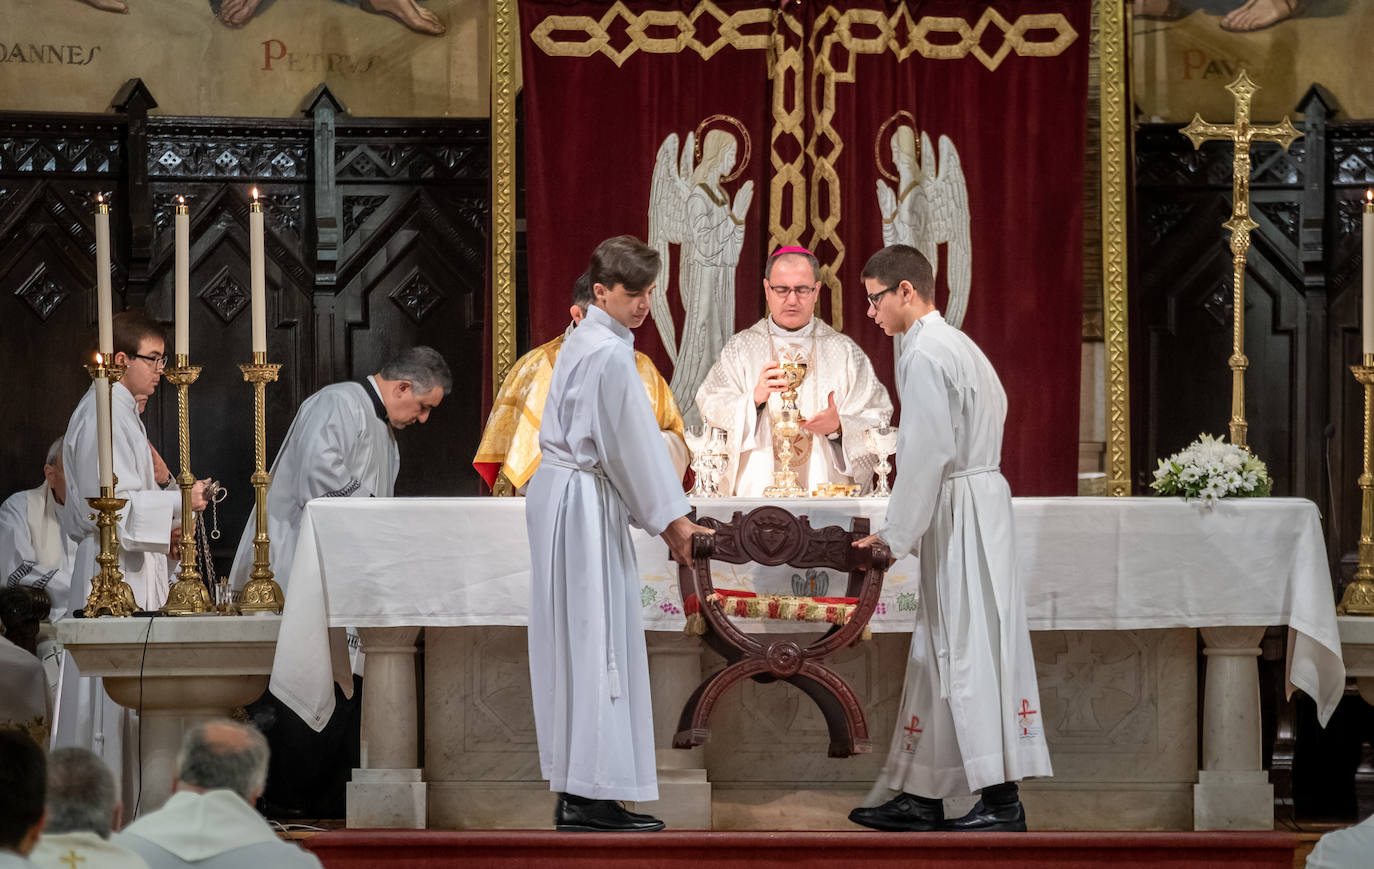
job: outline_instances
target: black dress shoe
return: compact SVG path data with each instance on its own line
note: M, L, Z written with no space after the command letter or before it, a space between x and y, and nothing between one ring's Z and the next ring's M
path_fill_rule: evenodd
M1016 782L1011 782L984 788L978 801L965 816L945 823L944 830L957 832L1025 832L1027 828L1024 808L1019 798Z
M929 832L941 830L943 820L943 800L922 797L906 793L902 793L880 806L869 808L862 807L852 810L848 817L854 823L877 830L897 832Z
M588 799L569 794L560 794L555 811L555 828L561 832L655 832L664 829L664 822L647 814L629 812L617 801Z

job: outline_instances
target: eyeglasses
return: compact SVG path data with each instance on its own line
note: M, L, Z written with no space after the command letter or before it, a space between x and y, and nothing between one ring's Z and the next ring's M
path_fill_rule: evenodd
M814 294L817 290L817 285L807 285L792 287L784 287L776 286L768 284L769 290L781 299L785 299L789 294L796 294L799 300L805 300Z
M893 292L898 288L896 287L892 287L873 294L867 294L867 297L870 307L876 308L880 300L885 294Z
M165 369L168 359L166 355L155 355L133 354L134 358L142 359L150 363L155 369L160 371Z

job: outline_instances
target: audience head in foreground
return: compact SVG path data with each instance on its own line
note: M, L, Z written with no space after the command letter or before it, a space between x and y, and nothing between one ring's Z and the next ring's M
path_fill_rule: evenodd
M0 855L8 854L24 856L30 853L37 841L44 824L46 784L46 762L42 749L26 734L17 730L0 730Z
M293 844L282 841L253 805L266 787L270 748L262 734L253 727L218 718L197 725L186 732L178 758L178 772L173 794L162 807L133 821L114 841L140 855L152 869L181 869L187 867L271 866L289 869L321 866L317 858Z

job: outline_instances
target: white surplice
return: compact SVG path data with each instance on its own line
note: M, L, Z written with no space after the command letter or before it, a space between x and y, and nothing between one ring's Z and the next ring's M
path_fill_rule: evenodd
M66 613L76 546L62 531L59 515L60 506L53 496L51 487L45 482L33 489L15 493L0 504L0 573L5 587L27 586L46 589L52 604L50 620L56 620Z
M1017 572L1011 494L999 468L1007 401L992 365L974 342L933 311L914 324L905 336L896 374L903 411L897 450L898 471L881 537L898 557L920 549L920 596L900 712L879 786L932 798L962 794L1007 781L1052 774L1025 611L1025 590Z
M118 530L120 567L140 610L155 610L165 602L169 585L169 550L172 527L180 518L181 494L179 489L164 490L156 483L150 446L135 398L121 382L111 387L112 453L116 497L128 501L119 512ZM98 678L80 677L71 655L64 655L52 747L79 746L95 751L110 767L118 784L122 781L124 797L129 805L136 786L137 764L124 758L124 737L136 735L137 716L108 699ZM78 404L69 421L62 448L66 489L65 501L59 515L64 533L78 542L68 600L69 612L85 606L96 570L100 542L87 498L99 496L98 454L95 385L91 386ZM136 744L131 738L130 752Z
M267 510L271 569L283 592L287 593L304 504L316 497L391 497L399 468L399 452L373 377L365 382L344 382L325 387L303 401L271 467L271 482L267 496ZM250 513L229 575L232 588L243 588L253 568L253 538L256 533L255 517Z
M530 483L526 499L526 519L531 552L531 595L528 636L531 685L542 774L555 790L594 799L657 800L656 759L639 572L629 530L631 523L655 536L689 509L635 366L632 332L595 305L563 346L557 358L540 430L541 463Z
M841 425L839 437L803 433L796 446L805 458L796 462L799 485L809 491L821 482L860 484L866 492L874 486L873 469L877 461L865 448L863 431L888 423L893 406L870 361L857 344L816 317L796 331L785 330L768 317L730 338L697 393L696 401L707 424L727 430L729 462L720 482L722 496L757 497L774 481L774 451L772 423L783 405L779 394L772 393L762 411L754 405L753 392L764 366L790 352L802 355L808 362L807 374L798 392L797 406L806 419L827 407L829 393L833 391Z

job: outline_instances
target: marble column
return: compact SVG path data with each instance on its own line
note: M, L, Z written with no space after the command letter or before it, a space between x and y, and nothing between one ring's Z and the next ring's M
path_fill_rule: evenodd
M365 665L361 715L360 768L355 768L347 788L347 826L373 828L424 828L426 824L426 789L418 763L418 710L415 673L416 640L422 628L416 627L358 628Z
M1257 660L1265 627L1212 627L1200 629L1205 643L1206 668L1203 723L1203 761L1198 783L1194 787L1194 828L1198 830L1272 830L1274 821L1273 788L1262 765L1261 725Z
M662 818L670 829L711 829L711 786L706 776L704 751L701 747L685 750L672 748L672 743L682 708L702 679L702 643L699 638L679 632L648 631L646 635L650 677L658 778L659 801L639 803L637 809Z

